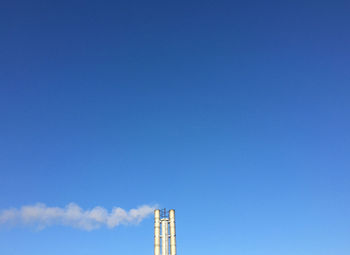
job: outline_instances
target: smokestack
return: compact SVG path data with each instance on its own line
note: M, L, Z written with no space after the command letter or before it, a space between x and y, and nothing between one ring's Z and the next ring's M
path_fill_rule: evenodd
M175 220L175 209L174 211L173 209L169 211L169 215L170 233L170 254L172 255L176 255L176 237Z
M154 229L155 233L154 238L155 236L154 243L154 255L172 255L176 255L176 243L175 220L175 210L171 209L168 213L165 208L161 210L154 210L155 216L155 224ZM162 239L161 248L162 252L160 253L160 238ZM169 237L170 239L170 254L169 251ZM161 235L160 232L160 224L161 226ZM170 236L169 233L169 227L170 229Z
M160 255L160 209L159 211L158 209L154 211L154 255Z
M169 255L169 242L168 225L169 219L165 218L163 218L161 219L162 225L162 255Z

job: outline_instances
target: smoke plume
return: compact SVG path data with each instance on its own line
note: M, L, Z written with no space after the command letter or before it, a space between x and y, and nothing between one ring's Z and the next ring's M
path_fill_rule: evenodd
M97 206L89 210L84 210L75 203L71 203L63 208L57 207L49 207L41 203L33 205L23 206L19 209L13 208L1 211L0 212L0 225L6 224L23 225L29 225L38 227L40 229L54 225L60 225L69 226L85 230L90 230L97 229L104 226L108 228L113 228L120 225L137 224L152 213L155 208L154 206L144 205L137 208L127 211L119 207L115 207L110 211L102 207Z

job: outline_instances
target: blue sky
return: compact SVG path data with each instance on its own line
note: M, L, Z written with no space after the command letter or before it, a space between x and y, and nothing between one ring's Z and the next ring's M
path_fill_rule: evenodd
M350 255L350 71L349 3L345 1L49 1L10 1L4 0L0 12L0 210L43 203L51 207L63 207L72 202L88 211L98 205L110 210L117 205L128 210L143 205L155 205L176 209L178 254L303 255ZM0 255L34 255L153 254L153 220L150 216L137 225L120 226L110 229L104 227L91 231L57 225L40 230L32 226L0 224Z

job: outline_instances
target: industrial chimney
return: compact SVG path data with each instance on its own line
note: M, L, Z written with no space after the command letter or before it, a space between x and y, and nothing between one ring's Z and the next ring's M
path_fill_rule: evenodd
M175 210L169 210L168 212L164 209L160 210L158 209L154 211L154 255L171 255L176 255L176 238L175 217ZM170 239L170 254L169 253L169 237ZM162 244L160 244L160 239L162 239ZM160 245L162 252L160 254ZM170 230L170 236L169 233L169 228Z

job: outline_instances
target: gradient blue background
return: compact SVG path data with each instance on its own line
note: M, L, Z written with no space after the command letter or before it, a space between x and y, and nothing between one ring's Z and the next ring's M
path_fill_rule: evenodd
M140 205L158 203L161 207L175 208L177 213L178 254L301 255L350 255L350 14L349 1L39 1L1 0L0 13L0 209L42 202L50 206L64 206L72 201L87 209L98 205L111 209L114 205L129 209ZM110 230L104 228L90 232L58 226L38 231L32 228L0 226L0 255L32 255L153 254L153 220L151 216L138 226L120 227Z

